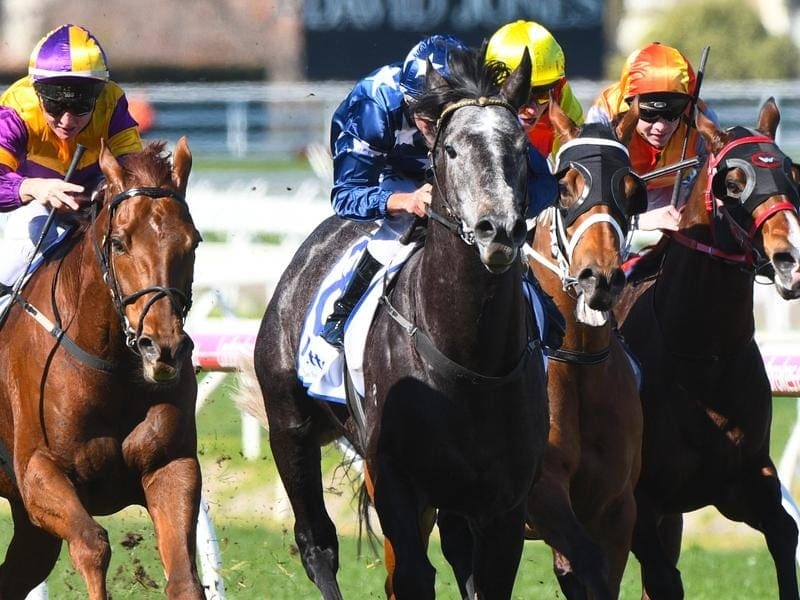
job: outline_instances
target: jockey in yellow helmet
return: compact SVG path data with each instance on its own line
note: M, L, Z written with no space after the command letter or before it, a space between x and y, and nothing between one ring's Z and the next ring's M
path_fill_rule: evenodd
M583 123L583 110L565 77L565 60L563 50L549 31L536 22L519 20L502 26L490 37L486 51L486 61L499 61L512 70L519 65L525 46L529 50L533 65L531 79L531 97L529 103L520 109L519 118L528 135L531 144L545 156L554 155L558 148L547 110L551 98L560 105L569 117L579 125Z

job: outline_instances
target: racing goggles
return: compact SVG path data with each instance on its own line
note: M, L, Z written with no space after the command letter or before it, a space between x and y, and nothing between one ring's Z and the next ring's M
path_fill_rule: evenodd
M667 121L673 121L680 117L686 109L689 101L689 97L682 94L676 94L672 96L666 96L654 98L640 98L639 103L639 119L648 123L654 123L660 119Z
M535 105L543 106L549 103L551 99L551 94L555 88L557 81L555 83L548 85L532 87L528 103L530 105L537 104Z
M34 85L44 109L49 115L59 119L66 111L75 116L85 116L93 111L99 94L102 89L102 83L94 83L86 85L50 84L37 81Z
M64 113L68 112L72 115L78 117L84 116L92 112L95 106L96 98L86 98L63 100L57 100L44 97L40 97L44 110L50 115L56 118L61 117Z

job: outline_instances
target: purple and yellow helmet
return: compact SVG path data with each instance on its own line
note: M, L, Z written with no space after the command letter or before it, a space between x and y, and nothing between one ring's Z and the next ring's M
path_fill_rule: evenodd
M34 82L46 81L51 79L90 80L105 82L110 79L105 54L97 39L86 29L77 25L65 24L45 35L36 45L30 57L28 72Z

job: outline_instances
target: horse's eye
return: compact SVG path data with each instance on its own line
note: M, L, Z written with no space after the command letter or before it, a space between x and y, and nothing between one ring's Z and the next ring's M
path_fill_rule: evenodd
M117 254L121 254L126 252L126 246L123 240L116 236L112 236L109 241L110 241L110 245L112 250Z
M458 155L456 151L450 144L444 146L444 148L450 158L454 158Z
M725 183L726 192L729 197L737 198L743 193L744 187L741 183L735 180L731 179L727 179Z
M559 201L560 205L565 208L568 205L571 198L571 194L569 186L563 182L558 182Z

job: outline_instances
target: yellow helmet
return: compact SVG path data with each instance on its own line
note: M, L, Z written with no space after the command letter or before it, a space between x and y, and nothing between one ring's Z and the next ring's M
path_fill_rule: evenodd
M528 46L533 65L531 79L531 87L547 86L552 84L565 76L565 60L563 50L552 35L547 29L535 22L519 20L503 26L494 33L487 44L486 59L503 63L512 70L518 66L521 59L524 47Z

